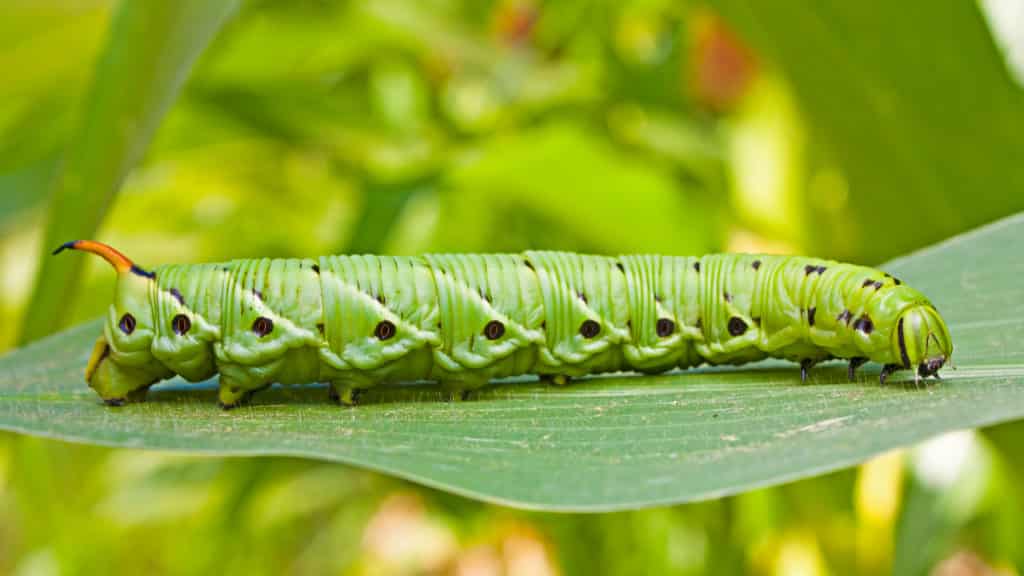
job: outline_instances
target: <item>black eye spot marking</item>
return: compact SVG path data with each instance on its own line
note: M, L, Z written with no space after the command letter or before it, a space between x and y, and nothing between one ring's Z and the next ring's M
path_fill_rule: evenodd
M312 267L313 272L319 275L320 273L320 268L318 264L313 264Z
M656 332L658 336L663 338L668 336L675 332L675 324L673 320L666 318L659 318L656 323Z
M807 310L807 314L808 322L809 326L814 326L815 322L816 307L812 307Z
M863 288L870 286L875 282L873 280L869 278L864 281L861 286Z
M871 319L866 314L859 317L855 322L854 320L853 329L861 331L866 334L871 334L873 330L873 323Z
M848 326L852 318L852 314L849 310L845 310L837 316L837 321L845 323Z
M387 320L383 320L376 325L374 335L380 340L387 340L395 336L396 332L396 328L394 324Z
M693 264L693 268L698 274L700 271L700 263L699 261L695 261Z
M505 327L500 321L492 320L485 325L483 333L488 340L496 340L502 337L505 332Z
M732 297L730 293L726 291L724 292L723 293L723 297L725 301L726 302L730 302L732 301Z
M128 335L132 334L136 327L136 321L134 317L129 313L125 313L120 319L118 325L122 332Z
M899 279L895 277L892 277L893 280L896 286L898 286L902 284L902 281Z
M819 266L816 268L816 272L820 275L824 273L827 269L825 266Z
M758 270L759 269L761 265L761 261L759 260L754 260L751 265L754 270Z
M804 268L805 275L809 275L813 273L817 270L816 266L810 265L806 265Z
M735 316L730 318L727 326L729 333L733 336L738 336L744 334L749 326L740 318Z
M877 281L873 283L874 288L876 291L882 288L883 284L881 281Z
M254 322L252 326L252 331L260 337L264 337L272 332L274 327L273 322L271 319L264 317L258 317Z
M191 327L191 321L185 314L178 314L172 318L171 325L173 331L178 335L183 335L187 334Z
M183 297L180 291L176 288L170 288L169 293L178 301L179 305L184 306L185 304Z
M581 324L579 332L585 338L590 339L596 337L600 333L601 327L595 320L588 319Z
M581 291L577 291L577 297L585 303L583 304L589 304L587 297L585 293Z

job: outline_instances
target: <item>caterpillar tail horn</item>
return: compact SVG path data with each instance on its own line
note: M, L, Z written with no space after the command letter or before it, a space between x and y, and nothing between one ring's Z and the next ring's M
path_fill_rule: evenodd
M153 278L153 273L145 270L136 265L132 260L111 246L98 242L90 240L77 240L64 243L52 252L54 256L67 249L82 251L98 255L110 263L117 273L121 274L127 272L131 272L137 275L149 278Z

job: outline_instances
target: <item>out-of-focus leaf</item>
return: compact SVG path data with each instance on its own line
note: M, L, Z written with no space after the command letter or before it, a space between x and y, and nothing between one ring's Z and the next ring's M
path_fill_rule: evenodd
M51 194L51 209L43 246L48 250L65 241L93 236L126 174L141 157L161 118L176 96L194 61L236 6L236 1L208 2L200 0L169 0L147 1L127 0L121 4L111 26L109 37L84 106L81 122L69 145L63 170ZM22 341L31 340L59 328L71 301L69 289L76 283L81 272L82 260L55 266L51 259L45 259L37 277L36 288L23 325Z
M324 387L276 388L257 396L254 404L226 414L216 406L212 387L184 385L179 379L154 388L147 402L114 410L103 407L82 381L81 372L99 325L90 322L0 359L0 428L81 442L223 454L281 454L349 462L466 495L514 505L547 509L602 510L640 507L709 498L833 470L946 431L979 426L1024 417L1024 292L1018 280L1024 269L1024 261L1016 257L1024 247L1024 214L891 263L884 268L927 293L946 315L954 340L957 369L943 371L944 381L916 387L910 377L879 387L874 366L857 382L847 383L845 366L821 367L808 385L800 385L796 367L772 362L749 369L714 369L662 376L593 378L561 390L527 382L490 387L475 401L448 404L434 387L416 386L373 389L363 405L349 410L328 404Z
M908 3L877 0L831 3L796 0L761 2L749 0L710 0L731 23L789 78L807 120L823 175L831 173L828 166L838 164L839 178L811 173L807 190L814 252L875 262L1024 208L1024 162L1019 161L1024 142L1024 91L1015 85L988 32L977 2Z

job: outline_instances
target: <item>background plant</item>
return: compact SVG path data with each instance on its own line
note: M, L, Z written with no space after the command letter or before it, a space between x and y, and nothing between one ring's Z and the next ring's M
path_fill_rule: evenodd
M89 234L127 248L140 263L361 251L502 250L543 247L599 252L646 251L692 253L723 249L786 250L874 263L1022 208L1022 94L975 3L869 3L827 8L796 0L769 7L742 0L713 2L425 3L391 2L246 2L239 6L160 2L10 2L0 9L0 135L0 263L3 267L0 342L8 347L98 315L110 298L111 275L89 263L81 279L39 265L53 238ZM927 447L809 481L695 505L595 516L550 515L509 511L344 467L285 459L221 460L75 446L2 434L0 444L0 570L29 572L164 571L418 572L504 565L512 570L720 573L927 571L938 564L1008 566L1022 562L1012 517L1019 498L1017 425L961 434L937 448L968 457L971 474L936 483L927 471ZM409 548L388 547L397 530Z

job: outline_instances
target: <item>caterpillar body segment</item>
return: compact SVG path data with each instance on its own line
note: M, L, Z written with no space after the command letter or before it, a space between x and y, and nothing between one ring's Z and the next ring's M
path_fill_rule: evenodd
M216 264L170 265L146 272L112 249L92 242L64 246L94 252L112 261L119 275L115 300L87 370L87 380L105 401L114 404L141 399L151 384L177 374L193 382L220 374L219 402L230 408L271 383L330 382L332 397L353 404L360 391L385 381L437 380L456 397L501 377L533 373L560 383L581 375L624 370L651 373L703 364L741 364L770 356L800 362L803 378L815 363L836 357L850 360L850 374L868 359L883 364L882 379L898 368L917 368L917 377L935 375L952 353L951 337L939 314L922 294L875 269L818 259L751 255L710 255L697 258L644 255L609 257L538 251L515 254L432 254L419 257L355 255L300 259L253 259Z

